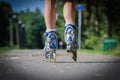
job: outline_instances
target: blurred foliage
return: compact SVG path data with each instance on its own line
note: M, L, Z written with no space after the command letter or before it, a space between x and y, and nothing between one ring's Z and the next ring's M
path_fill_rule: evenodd
M30 12L28 8L26 12L22 11L20 12L18 16L19 16L19 21L20 19L23 23L24 21L25 27L26 34L25 32L26 36L25 47L28 48L43 48L44 44L44 36L45 26L44 19L40 11L39 12L39 8L38 10L37 8L35 12Z
M94 2L91 0L85 0L81 3L83 3L85 8L84 7L83 14L83 26L82 24L83 29L82 34L83 32L82 40L83 44L82 42L82 47L85 48L90 49L88 48L93 49L101 49L102 47L103 40L107 39L105 38L111 39L115 39L119 42L118 43L120 42L120 29L119 25L120 26L119 22L120 20L120 16L118 11L120 10L119 4L117 3L120 3L120 1L116 0L112 1L106 0L95 0Z
M0 46L7 46L5 45L9 46L9 19L11 16L12 12L13 12L11 7L8 3L4 2L0 2Z

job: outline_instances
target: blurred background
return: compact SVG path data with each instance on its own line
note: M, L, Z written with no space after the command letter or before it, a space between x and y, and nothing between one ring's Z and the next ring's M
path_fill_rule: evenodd
M0 48L1 50L5 48L14 49L12 48L21 49L43 49L44 45L45 37L44 39L45 25L43 13L44 5L44 0L0 0ZM82 12L82 23L81 42L81 49L96 50L101 50L105 51L108 49L113 49L113 48L120 54L120 28L120 0L75 0L76 6L79 4L83 4L84 8ZM57 0L56 3L57 19L56 26L58 38L58 48L61 49L65 49L64 34L64 28L63 28L65 23L62 12L63 4L62 5L62 0ZM77 26L78 24L78 13L77 8L75 14L76 14L76 18L75 22Z

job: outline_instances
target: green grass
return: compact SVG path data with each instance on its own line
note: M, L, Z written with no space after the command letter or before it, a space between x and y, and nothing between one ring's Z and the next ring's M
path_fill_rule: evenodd
M20 49L16 46L12 46L14 47L5 46L7 47L0 47L0 53L13 49Z
M85 52L94 54L97 53L101 53L101 51L100 50L96 50L84 49L79 49L80 52Z
M77 51L82 52L89 54L93 55L92 54L94 55L95 54L108 55L116 56L120 56L120 49L119 51L120 48L117 47L116 49L109 51L96 50L84 49L80 49Z
M102 51L103 50L96 50L84 49L80 49L77 51L82 52L92 54L102 54L107 53Z
M10 49L9 47L0 47L0 53L1 53Z

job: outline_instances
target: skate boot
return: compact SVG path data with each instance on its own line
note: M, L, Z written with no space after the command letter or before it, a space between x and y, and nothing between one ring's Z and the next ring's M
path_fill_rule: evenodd
M56 54L57 42L57 38L56 31L50 31L45 33L46 38L44 50L45 52L45 58L48 60L46 61L51 61L56 62Z
M75 25L71 24L67 24L66 26L65 24L65 29L64 33L65 41L67 45L67 47L66 48L68 53L70 53L74 61L78 60L77 59L77 51L78 47L77 42L77 36L76 29Z

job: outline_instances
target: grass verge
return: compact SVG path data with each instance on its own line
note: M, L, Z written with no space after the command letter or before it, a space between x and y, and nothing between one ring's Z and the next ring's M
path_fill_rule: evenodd
M113 50L108 51L96 50L84 49L80 49L77 51L81 52L93 55L95 54L108 55L116 56L120 56L120 46L118 46Z
M0 53L13 49L20 49L16 46L12 46L14 47L5 46L7 47L0 47Z

